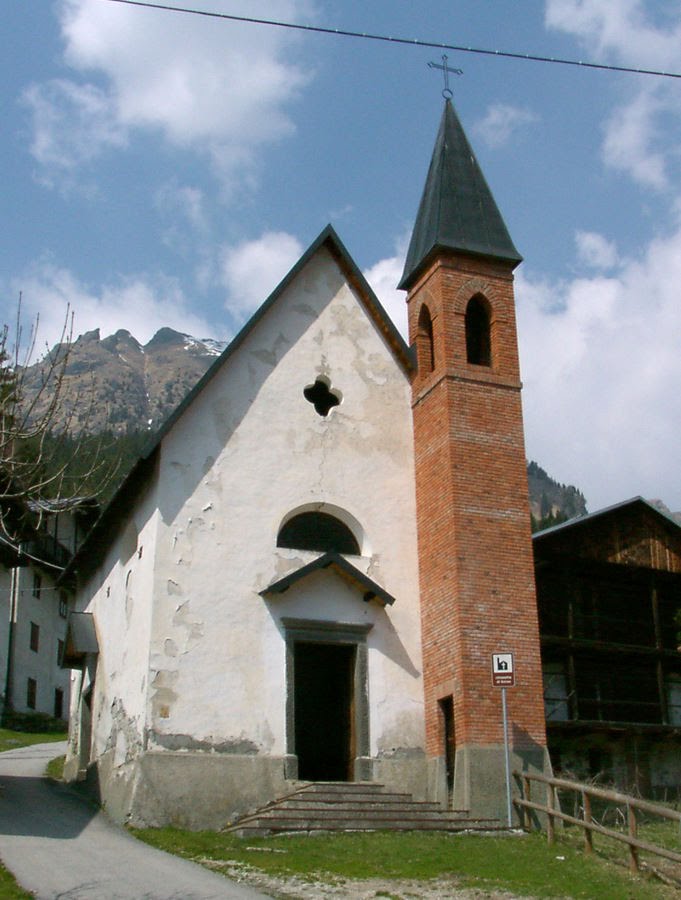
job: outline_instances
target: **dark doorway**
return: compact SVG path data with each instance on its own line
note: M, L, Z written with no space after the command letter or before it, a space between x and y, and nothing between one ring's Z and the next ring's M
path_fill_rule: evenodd
M86 770L90 762L91 758L92 722L92 708L94 684L91 684L82 694L81 698L80 709L79 764L81 770Z
M64 694L62 689L56 688L54 694L54 718L59 719L63 719L63 702Z
M354 714L354 694L355 646L343 644L296 642L294 646L294 687L295 751L298 758L298 776L301 780L316 781L344 781L352 779L355 752L353 728Z
M455 753L456 747L455 740L454 717L453 698L451 695L439 701L440 710L442 718L442 724L444 744L444 752L446 771L446 777L449 803L450 807L452 806L454 782L455 758Z

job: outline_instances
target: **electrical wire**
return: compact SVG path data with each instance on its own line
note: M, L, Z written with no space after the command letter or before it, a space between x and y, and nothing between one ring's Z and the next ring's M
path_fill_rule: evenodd
M215 12L148 2L144 0L103 0L114 3L239 22L248 24L263 25L301 31L420 47L457 51L458 52L545 63L624 73L681 79L681 73L634 67L614 65L524 53L478 48L461 45L353 31L344 29L301 24L239 15Z

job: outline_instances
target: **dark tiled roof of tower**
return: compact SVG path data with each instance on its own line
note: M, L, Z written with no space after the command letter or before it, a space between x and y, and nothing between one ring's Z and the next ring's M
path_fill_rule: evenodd
M522 259L514 245L498 208L451 102L447 99L445 106L425 186L412 235L400 288L407 289L435 252L444 249L504 260L517 265Z

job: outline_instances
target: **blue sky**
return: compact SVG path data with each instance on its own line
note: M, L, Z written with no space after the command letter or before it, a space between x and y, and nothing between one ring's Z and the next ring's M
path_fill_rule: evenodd
M2 296L4 321L11 320L19 291L23 291L25 319L41 314L40 343L56 340L67 301L75 313L75 334L99 327L103 336L125 327L144 343L164 324L200 337L230 338L327 222L331 222L400 328L404 323L404 297L395 290L441 113L441 76L426 66L441 55L437 50L312 34L130 7L104 0L26 0L6 5L2 65ZM681 510L679 430L681 408L681 80L618 74L447 51L450 64L465 71L452 79L454 102L524 262L517 273L516 289L528 454L560 481L581 487L592 510L640 493ZM675 0L524 0L514 3L465 0L333 4L325 0L195 0L196 8L486 48L681 72L681 9Z

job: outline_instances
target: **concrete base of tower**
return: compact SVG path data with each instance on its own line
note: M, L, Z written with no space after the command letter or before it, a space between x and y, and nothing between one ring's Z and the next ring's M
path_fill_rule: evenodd
M453 787L449 790L445 759L431 759L430 777L432 796L444 806L468 810L472 817L497 819L505 826L508 821L505 752L503 745L471 745L456 748ZM530 774L552 775L550 759L546 748L536 744L529 748L512 750L510 757L510 770ZM511 792L512 800L519 796L519 787L515 778L511 777ZM512 824L519 827L521 823L517 810L512 806Z

